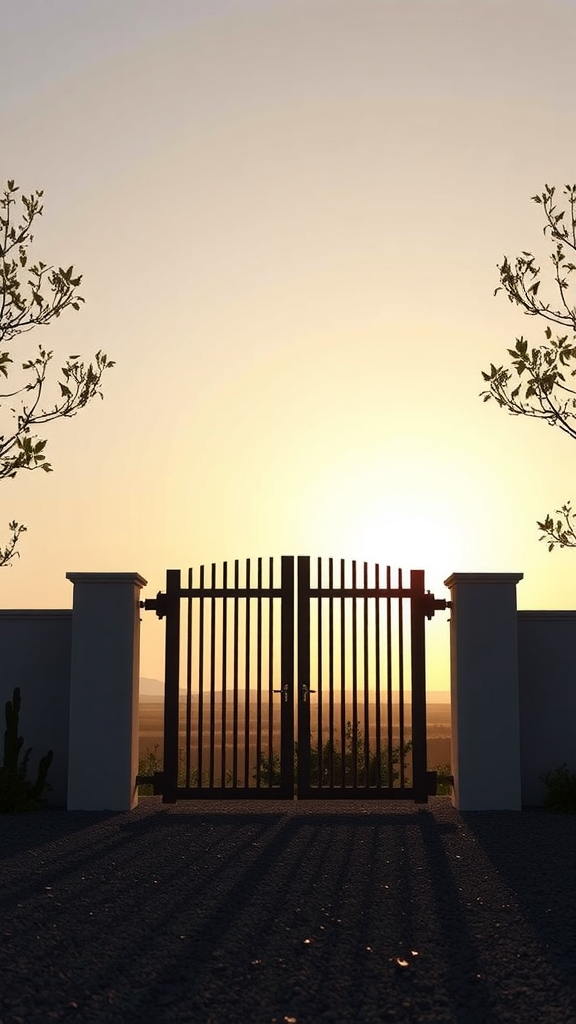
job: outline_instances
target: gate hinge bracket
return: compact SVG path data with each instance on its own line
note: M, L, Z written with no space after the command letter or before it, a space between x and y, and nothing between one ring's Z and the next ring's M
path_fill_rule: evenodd
M436 599L433 594L428 591L425 594L423 599L424 611L426 618L431 619L437 610L445 610L452 607L452 602L448 601L445 599Z
M156 598L149 598L139 602L140 607L146 610L155 611L158 618L161 619L166 615L166 594L158 591Z
M136 780L136 786L145 785L151 785L153 788L153 795L163 795L164 775L164 771L156 771L153 775L149 776L143 775L137 775Z

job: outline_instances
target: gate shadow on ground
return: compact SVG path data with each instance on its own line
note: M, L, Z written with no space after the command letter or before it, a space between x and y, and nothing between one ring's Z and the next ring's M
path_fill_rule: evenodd
M157 990L146 993L153 1005L169 992L175 1000L202 1000L202 993L215 992L214 980L222 977L223 989L241 999L247 990L263 987L270 1001L269 1010L289 1019L316 1021L324 1014L335 1014L334 1019L379 1019L385 1006L424 1004L431 1013L437 1000L440 977L447 989L446 1003L453 1006L451 1020L471 1024L474 1013L462 1003L462 979L459 973L463 956L472 971L476 965L476 949L461 911L440 834L455 831L455 825L439 824L427 813L359 813L306 811L302 815L236 814L230 832L230 815L199 810L177 822L190 835L190 828L213 830L214 849L220 849L221 865L210 869L210 885L221 894L190 935L190 921L186 937L194 949L194 979L181 984L190 960L185 949L164 972ZM179 816L171 813L169 822L150 819L126 823L122 828L134 834L149 834L174 827ZM452 891L451 898L430 908L430 892L439 883ZM252 850L238 846L239 832L248 827ZM238 870L233 883L219 890L233 863ZM409 851L421 836L418 864L411 863ZM255 1008L244 1005L244 1012L256 1021ZM429 871L423 893L423 879L416 876L417 871ZM226 854L226 844L235 833L234 849ZM440 912L440 928L431 919ZM481 1004L481 987L475 996ZM429 917L423 934L422 920Z
M4 956L7 975L18 980L18 1005L26 1006L27 983L20 984L31 935L43 934L43 944L32 965L34 983L43 993L45 1015L77 1003L76 1020L98 1011L100 1020L213 1021L244 1019L257 1024L294 1017L299 1023L395 1020L399 1024L421 1020L450 1024L491 1024L510 1019L498 1010L500 976L490 977L488 933L479 934L467 909L467 879L479 870L474 862L458 863L463 847L461 819L456 812L428 809L315 810L309 803L288 811L234 808L215 811L196 803L191 811L161 807L138 816L74 812L74 831L43 825L39 856L35 823L18 824L20 851L13 845L2 888L3 920L16 922ZM495 848L486 852L497 869L509 857L499 847L489 821L480 822L465 817L468 829ZM534 1009L529 996L515 1020L529 1022ZM31 1004L23 1019L34 1020Z

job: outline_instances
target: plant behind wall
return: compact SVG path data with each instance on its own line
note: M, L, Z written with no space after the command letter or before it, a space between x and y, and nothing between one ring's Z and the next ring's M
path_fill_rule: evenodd
M569 771L567 763L563 764L553 771L549 771L540 776L547 789L544 805L548 810L558 813L576 814L576 774Z
M28 763L32 747L27 749L21 765L17 764L23 744L23 737L18 737L19 717L21 702L20 688L15 687L12 701L7 702L5 708L6 730L4 734L4 750L3 763L0 769L0 813L21 813L40 809L48 801L40 799L45 788L51 792L52 787L46 780L48 771L53 759L53 751L49 750L40 760L36 782L32 783L27 777Z

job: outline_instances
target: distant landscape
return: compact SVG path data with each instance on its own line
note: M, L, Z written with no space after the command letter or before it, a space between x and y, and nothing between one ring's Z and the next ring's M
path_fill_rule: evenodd
M140 701L139 754L141 759L158 744L157 755L162 756L163 740L163 685L159 680L143 679L141 683ZM427 734L428 764L430 768L450 762L450 705L445 691L434 691L427 694ZM215 713L214 729L216 741L216 760L221 756L222 742L221 714L222 708L222 692L215 692ZM243 757L245 691L238 691L238 756ZM209 755L210 705L209 694L204 693L203 756L205 763ZM250 697L249 743L255 757L256 745L256 692L252 691ZM232 693L227 690L226 701L227 726L226 731L227 763L233 742ZM263 749L268 747L268 711L267 692L263 692L261 703L262 728L261 740ZM280 749L280 695L273 708L273 748ZM180 747L185 744L186 691L180 691ZM193 693L191 704L191 724L193 744L198 735L198 695ZM369 743L371 751L375 749L376 706L370 701L369 715L370 729ZM339 714L339 693L334 699L334 722L336 740L338 744L341 730ZM322 713L324 741L328 738L329 706L324 700ZM398 742L398 705L393 707L393 743ZM410 704L405 704L405 739L410 739ZM362 731L364 722L364 705L359 698L357 715ZM313 737L317 725L318 705L312 705L312 723ZM346 721L351 717L351 694L346 695ZM385 726L385 705L382 709L381 742L384 742Z

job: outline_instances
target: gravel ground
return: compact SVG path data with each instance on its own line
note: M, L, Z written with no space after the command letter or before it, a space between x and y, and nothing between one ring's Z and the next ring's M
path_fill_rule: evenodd
M106 1022L189 1022L201 1024L382 1024L576 1024L576 818L540 811L458 813L445 798L433 798L425 808L406 803L183 802L163 807L160 797L148 797L132 813L44 811L0 818L0 1024L34 1024L47 1021Z

